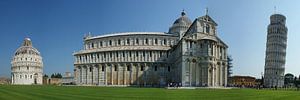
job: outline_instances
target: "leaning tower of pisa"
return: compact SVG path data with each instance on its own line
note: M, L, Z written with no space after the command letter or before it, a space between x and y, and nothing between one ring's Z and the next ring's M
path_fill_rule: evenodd
M266 55L265 60L264 85L267 87L282 87L284 84L284 78L285 64L286 58L287 38L287 32L288 30L285 24L286 24L286 18L284 15L280 14L274 14L270 16L270 23L268 27L267 41L266 48Z

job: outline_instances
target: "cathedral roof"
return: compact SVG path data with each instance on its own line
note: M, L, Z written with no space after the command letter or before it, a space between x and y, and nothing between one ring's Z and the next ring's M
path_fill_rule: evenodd
M108 37L119 36L134 35L161 35L168 36L172 36L172 34L168 34L164 32L123 32L119 33L113 33L101 35L87 38L85 38L89 40L90 39L94 39Z
M217 25L217 24L209 15L206 15L202 16L196 19L202 21L203 21L214 24L216 27Z

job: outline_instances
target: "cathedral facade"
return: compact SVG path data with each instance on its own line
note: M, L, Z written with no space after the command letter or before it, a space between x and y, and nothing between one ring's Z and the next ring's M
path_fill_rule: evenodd
M227 50L228 46L217 36L217 23L207 14L197 18L192 22L187 16L185 12L183 11L178 19L176 19L172 26L169 28L169 32L131 32L115 33L96 36L88 35L84 37L84 46L83 50L78 51L73 54L75 58L74 68L75 81L77 85L88 85L111 86L166 86L168 83L175 82L187 87L222 87L227 85Z

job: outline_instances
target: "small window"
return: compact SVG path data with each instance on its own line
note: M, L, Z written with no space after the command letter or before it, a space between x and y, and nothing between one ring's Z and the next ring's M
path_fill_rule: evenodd
M131 71L130 67L131 66L127 65L127 71Z
M114 71L118 71L118 68L115 64L114 69Z
M103 46L102 40L100 43L100 46Z
M139 44L139 40L140 39L136 38L136 44Z
M30 75L31 80L32 79L32 75Z
M168 67L168 71L169 73L171 69L169 65Z
M27 65L27 70L29 70L29 67Z
M121 40L119 38L118 43L119 46L121 44Z
M155 44L159 43L158 42L158 41L155 37Z
M157 66L155 66L154 69L154 71L157 71Z
M109 41L109 45L112 45L112 41L110 39Z
M145 57L145 51L143 51L143 57Z
M127 39L127 44L130 44L130 39Z
M206 25L206 33L209 33L210 32L210 28L209 25Z
M138 51L136 51L136 57L140 56L139 55Z
M166 39L164 39L163 42L164 45L166 45Z
M103 65L102 67L102 72L106 71L105 70L105 67Z
M89 70L89 72L92 72L92 67L90 67Z
M145 41L145 44L148 44L148 39L146 37Z
M125 57L125 52L123 50L123 57Z
M27 75L25 75L25 79L27 79Z
M131 58L132 55L131 51L129 51L129 55Z
M149 56L152 57L152 52L151 50Z
M144 66L141 66L141 71L144 71Z
M159 56L162 56L162 52L161 50Z

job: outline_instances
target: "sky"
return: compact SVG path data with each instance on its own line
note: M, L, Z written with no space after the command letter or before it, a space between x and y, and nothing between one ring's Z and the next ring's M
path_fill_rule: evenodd
M229 45L228 53L233 57L233 75L243 75L259 77L264 70L264 64L266 45L267 27L270 15L277 13L284 14L287 18L288 36L286 64L285 72L300 75L300 65L298 64L300 53L299 41L300 36L300 32L299 28L300 24L299 0L146 0L54 0L0 0L0 76L10 77L11 60L17 48L19 48L26 37L31 38L34 47L40 51L43 58L45 74L72 72L74 67L73 65L74 59L72 53L83 49L83 35L90 32L94 35L106 34L116 32L134 32L138 31L161 32L167 32L172 23L180 16L180 12L184 9L188 17L192 20L205 14L205 8L208 8L208 13L218 24L218 35L223 41ZM274 8L276 5L276 11Z

